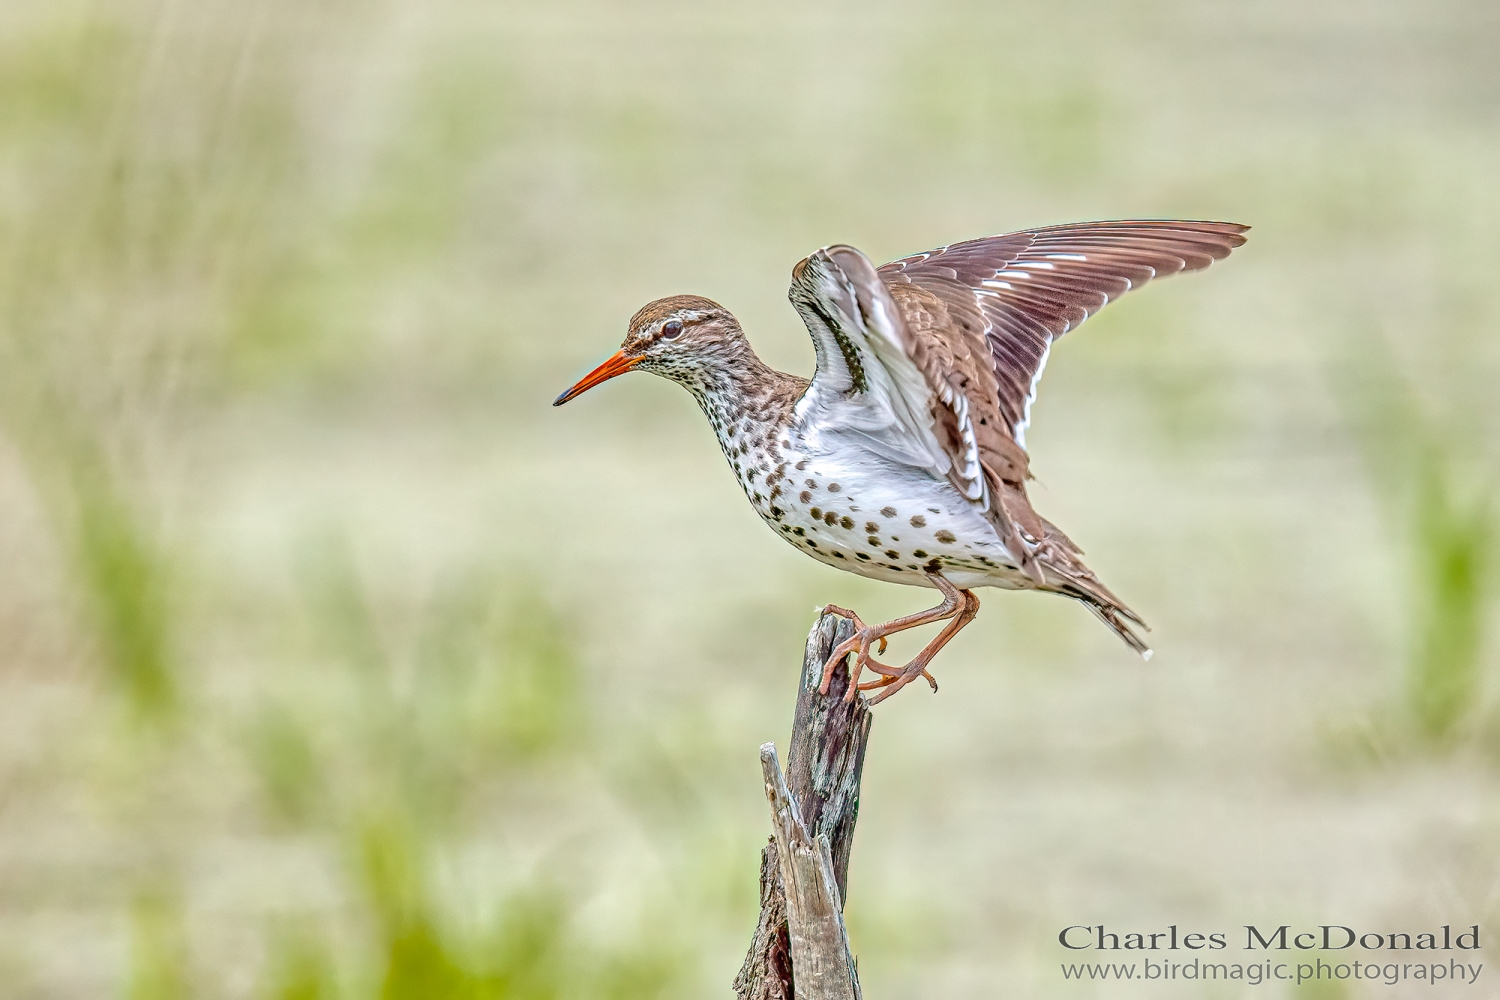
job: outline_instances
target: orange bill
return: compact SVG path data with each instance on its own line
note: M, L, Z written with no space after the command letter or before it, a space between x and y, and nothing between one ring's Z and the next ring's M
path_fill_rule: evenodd
M568 390L555 399L553 405L558 406L563 404L602 382L629 371L639 363L640 357L628 357L620 350L612 356Z

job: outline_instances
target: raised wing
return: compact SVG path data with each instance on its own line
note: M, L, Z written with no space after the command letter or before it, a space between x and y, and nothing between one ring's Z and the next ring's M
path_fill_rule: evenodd
M946 425L936 417L966 410L966 399L942 392L917 365L901 309L867 257L852 247L837 245L819 250L795 266L789 296L812 336L816 354L816 373L795 414L809 433L829 433L858 437L877 454L951 480L969 499L984 502L985 490L978 452L971 433L966 448L960 431L958 448L952 447Z
M1243 243L1245 227L1226 223L1143 221L1093 223L1045 228L966 242L895 261L878 269L851 246L820 249L794 268L790 297L813 337L818 370L796 411L807 432L860 436L872 451L946 478L986 513L1002 541L1035 584L1082 598L1138 650L1146 648L1119 619L1137 620L1084 567L1070 541L1031 509L1025 486L1029 473L1023 438L1032 399L1052 341L1125 292L1160 275L1204 268Z
M1017 563L1040 585L1045 579L1032 554L1046 529L1025 500L1026 455L1000 420L994 366L977 323L970 332L950 336L948 311L936 295L918 285L888 285L865 256L849 246L834 246L818 251L794 267L790 297L813 337L818 369L795 414L809 438L827 434L860 439L871 451L949 480L968 499L983 510Z
M1157 277L1203 269L1244 243L1247 226L1221 222L1134 220L1085 223L1041 228L963 242L893 261L877 269L887 286L915 285L939 298L946 308L953 329L963 334L981 331L992 359L1000 417L1018 445L1023 446L1032 403L1052 342L1119 296Z

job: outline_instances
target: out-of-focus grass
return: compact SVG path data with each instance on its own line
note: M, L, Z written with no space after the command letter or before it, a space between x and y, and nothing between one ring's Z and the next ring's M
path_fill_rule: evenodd
M1494 514L1487 494L1478 499L1461 497L1454 485L1452 471L1435 462L1427 474L1431 481L1422 489L1421 514L1415 534L1421 578L1426 587L1415 621L1416 647L1412 657L1410 695L1414 712L1425 734L1437 740L1449 736L1477 703L1482 679L1481 663L1493 597L1491 582Z
M127 1000L182 1000L193 995L186 929L179 899L156 889L141 894L135 901L131 915L131 963L124 993Z
M171 648L170 619L165 591L170 584L166 561L160 545L123 498L112 494L108 480L86 475L74 478L73 500L78 508L72 534L80 576L91 601L103 658L130 705L139 715L156 720L168 716L176 706L177 694Z
M351 714L310 714L285 702L265 709L250 731L250 745L270 813L295 829L331 831L341 843L358 899L368 908L367 966L341 967L323 947L278 929L270 939L271 996L340 995L338 982L363 983L383 999L657 996L680 975L669 942L638 940L629 959L596 946L569 923L572 892L559 884L521 885L482 905L487 915L473 920L443 901L453 876L443 875L474 834L475 813L496 786L523 779L529 766L554 769L592 750L567 621L551 606L484 572L435 589L429 602L406 621L377 617L347 544L318 544L305 571L314 643L334 658L356 711Z
M1384 337L1363 336L1337 375L1344 400L1364 452L1369 477L1386 510L1388 523L1404 548L1408 567L1409 649L1405 694L1415 729L1424 740L1440 744L1450 742L1481 702L1486 637L1495 597L1493 582L1494 492L1497 476L1474 430L1482 419L1444 399L1448 411L1437 417L1416 393Z
M306 926L292 925L276 929L271 935L260 994L268 1000L330 1000L340 994L338 980L330 959L326 942L320 934Z
M1335 979L1321 979L1306 982L1296 986L1293 994L1297 1000L1344 1000L1350 995L1349 990L1345 983Z

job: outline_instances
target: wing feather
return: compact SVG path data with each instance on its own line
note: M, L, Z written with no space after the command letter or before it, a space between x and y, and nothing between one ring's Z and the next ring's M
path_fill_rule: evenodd
M1029 461L1023 446L1031 405L1053 342L1119 296L1155 278L1208 266L1244 242L1245 226L1207 222L1125 221L1050 227L969 241L907 257L878 268L851 246L831 246L818 251L794 267L790 298L812 334L818 370L795 413L807 434L831 433L857 437L876 453L945 478L984 511L1012 555L1037 586L1071 587L1095 606L1130 616L1073 555L1065 539L1034 512L1025 493Z
M1247 227L1231 223L1158 220L1128 220L1047 227L969 241L906 257L882 266L878 271L888 285L915 284L937 295L955 312L977 314L995 364L1001 413L1016 441L1023 445L1030 407L1052 341L1080 324L1116 298L1156 278L1207 267L1244 243Z
M944 446L933 412L936 398L935 387L913 360L902 315L885 283L880 280L872 262L851 246L831 246L817 251L795 266L789 295L814 341L817 371L795 414L808 433L829 432L857 436L878 455L928 471L937 478L950 478L971 498L981 497L977 476L966 476L967 456Z

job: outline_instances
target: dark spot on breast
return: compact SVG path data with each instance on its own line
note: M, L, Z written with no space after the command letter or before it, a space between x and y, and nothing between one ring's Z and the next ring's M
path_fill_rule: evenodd
M831 511L826 513L823 519L826 525L832 526L838 523L838 516L836 512Z
M818 489L818 483L813 479L805 479L805 485L811 489Z
M814 540L809 539L806 544L810 547L817 548L819 544Z
M882 516L889 518L897 516L897 511L894 507L886 506L880 512Z
M813 506L809 512L811 517L814 519L822 519L822 512L820 508Z
M942 569L939 559L933 559L924 567L927 573L938 573Z
M807 491L802 491L799 495L799 500L804 504L811 503L811 493Z
M919 559L926 558L928 554L923 550L919 549L915 549L913 553L914 557Z
M836 483L831 483L826 487L829 492L836 493L840 492L841 488L840 484Z
M855 554L857 559L868 561L872 557L865 553L861 552Z
M846 516L841 518L840 523L841 527L847 530L853 529L855 523L853 519Z
M906 569L913 570L917 570L920 568L914 564L909 564Z
M939 530L935 535L936 540L944 544L950 544L956 542L956 536L952 533L946 530Z
M871 520L865 523L865 531L872 534L879 531L879 525Z
M753 501L758 504L764 500L762 494L757 491L753 493Z
M925 527L926 523L925 517L921 515L916 515L910 518L910 525L917 528Z
M797 462L794 466L796 470L801 471L805 470L809 460L804 459Z
M874 547L878 547L883 543L879 537L875 535L870 535L867 539L868 544Z
M791 526L784 524L780 526L780 530L784 532L790 533L792 530Z
M747 481L753 482L758 475L760 470L753 468L747 473Z
M779 486L774 486L770 494L770 498L773 500L781 495L781 490Z
M801 526L793 527L793 533L800 537L805 535L805 531Z
M834 551L833 554L836 558L844 559L845 557L842 552Z
M784 439L782 442L782 446L789 449L791 446L789 439Z
M886 550L884 554L891 559L900 559L900 552L893 550Z
M769 511L773 518L779 520L784 516L784 510L776 505L771 506Z

